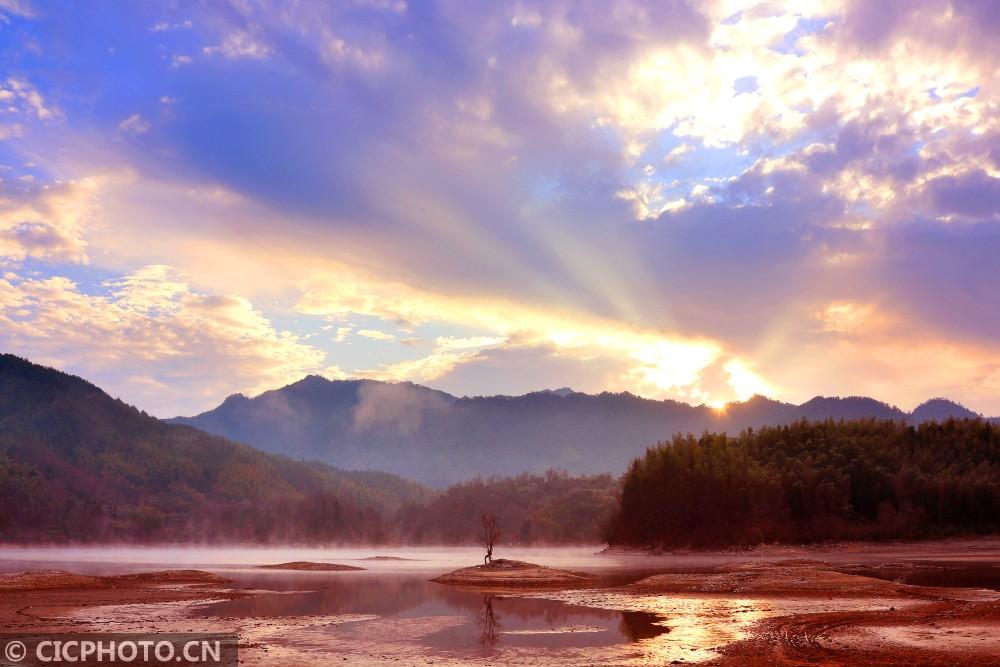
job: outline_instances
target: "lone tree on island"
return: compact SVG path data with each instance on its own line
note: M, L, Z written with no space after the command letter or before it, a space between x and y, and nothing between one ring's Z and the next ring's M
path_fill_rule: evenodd
M480 543L486 551L484 558L484 565L492 562L492 556L495 543L499 537L499 532L497 519L495 515L491 513L486 513L481 516L481 524L479 538Z

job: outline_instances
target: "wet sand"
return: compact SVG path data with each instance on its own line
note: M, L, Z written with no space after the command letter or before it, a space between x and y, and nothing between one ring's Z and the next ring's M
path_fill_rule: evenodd
M478 613L481 635L478 646L460 650L443 642L469 622L453 613L349 613L349 605L335 613L253 613L253 603L263 592L233 586L216 574L188 570L108 577L52 572L0 578L0 623L7 631L114 632L239 632L241 665L310 665L324 662L353 665L464 665L473 664L594 665L699 664L742 665L860 664L869 665L967 665L1000 664L1000 592L985 589L915 585L865 575L937 568L946 573L951 564L1000 565L1000 539L909 544L760 549L748 552L682 553L658 558L660 573L614 584L608 572L627 567L630 557L613 557L614 567L601 569L599 583L584 588L483 592ZM554 614L547 605L545 626L519 621L534 601L548 605L555 601L565 604L566 613ZM238 616L212 615L226 601L248 602L251 612ZM629 642L607 642L609 623L618 617ZM307 573L310 579L326 576L351 580L370 573Z
M717 664L797 665L802 663L834 661L845 664L941 665L1000 663L1000 593L991 590L916 586L835 571L829 564L816 561L783 561L772 564L756 563L719 568L718 572L703 575L671 574L653 576L625 588L644 595L708 594L718 596L752 598L759 609L766 604L779 608L791 600L801 605L798 612L763 619L747 629L745 636L720 648ZM809 601L817 603L810 610Z
M102 622L94 624L80 620L77 615L81 610L111 608L125 606L155 608L177 604L188 606L198 601L235 599L247 594L230 588L228 580L212 573L190 570L172 570L104 577L81 575L58 570L48 570L0 575L0 626L7 632L69 632L97 630L114 631L112 626Z
M562 589L596 584L596 577L590 574L559 569L522 561L505 559L497 559L490 563L463 568L448 573L431 580L442 584L499 590L514 589Z

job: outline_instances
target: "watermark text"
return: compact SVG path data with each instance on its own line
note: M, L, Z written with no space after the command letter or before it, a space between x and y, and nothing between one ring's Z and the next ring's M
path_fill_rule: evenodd
M72 665L76 667L95 665L109 666L124 665L160 665L222 667L238 667L238 641L236 635L215 633L96 634L36 634L26 635L0 634L0 666L53 666Z

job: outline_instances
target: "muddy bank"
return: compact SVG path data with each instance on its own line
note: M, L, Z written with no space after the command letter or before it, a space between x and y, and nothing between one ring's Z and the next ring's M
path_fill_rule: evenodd
M852 665L970 665L1000 662L1000 592L981 589L915 586L837 571L822 562L798 560L764 564L752 563L718 568L716 572L700 574L666 574L649 577L622 589L633 594L647 596L695 595L742 599L761 609L768 604L780 609L784 600L806 605L797 613L779 613L749 625L741 638L717 648L713 664L734 665L797 665L817 662ZM818 603L809 609L809 599Z
M305 561L296 561L284 563L263 565L257 566L259 569L313 572L360 571L365 570L365 568L347 565L331 563L324 563Z
M42 570L0 575L0 626L8 632L27 630L54 632L66 632L80 629L78 623L70 618L74 610L111 605L153 605L153 608L168 603L232 599L246 594L228 588L228 580L215 574L194 570L169 570L114 576L87 576L59 570Z
M436 583L471 587L516 589L539 588L565 588L585 586L596 583L596 578L589 574L553 568L517 560L495 559L492 563L459 569L433 579Z
M890 562L925 561L938 561L997 562L1000 558L1000 536L987 538L883 542L849 542L806 544L769 544L746 548L710 549L672 549L608 547L599 551L596 555L620 562L668 562L675 566L710 567L751 562L775 562L785 560L809 560L835 564L882 564Z
M0 592L15 591L37 591L53 589L72 589L103 588L108 586L105 578L75 574L59 570L39 570L0 575Z
M206 585L220 585L228 583L228 579L212 573L188 569L176 569L111 576L87 576L59 570L39 570L0 575L0 591L79 590L113 588L117 589L140 588L144 586L163 584Z
M841 572L822 562L803 560L792 560L773 563L751 563L719 567L711 573L669 573L648 577L626 587L626 591L644 594L704 593L739 595L816 597L918 597L927 593L925 589L901 584L891 581ZM931 589L931 597L937 597L946 589Z
M784 616L760 621L747 638L719 648L720 657L712 662L719 665L793 665L812 664L867 665L969 665L1000 664L1000 604L995 601L967 603L953 600L941 600L936 602L887 610L858 610Z

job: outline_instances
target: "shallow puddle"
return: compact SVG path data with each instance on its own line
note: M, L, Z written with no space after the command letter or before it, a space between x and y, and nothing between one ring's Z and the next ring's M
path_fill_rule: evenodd
M577 648L610 646L649 640L669 631L657 614L640 610L627 611L588 607L556 600L465 591L408 576L358 577L333 576L325 579L286 578L272 582L256 577L237 577L237 582L246 588L260 589L280 582L281 586L322 586L316 591L297 590L262 593L257 596L206 605L195 612L200 617L233 618L327 617L348 614L375 614L385 622L446 617L455 621L420 638L420 643L439 650L481 653L500 647ZM367 630L359 624L339 624L328 628L340 640Z
M992 563L977 563L942 561L932 561L913 564L902 564L898 566L857 566L840 571L912 585L935 587L980 588L1000 591L1000 567Z

